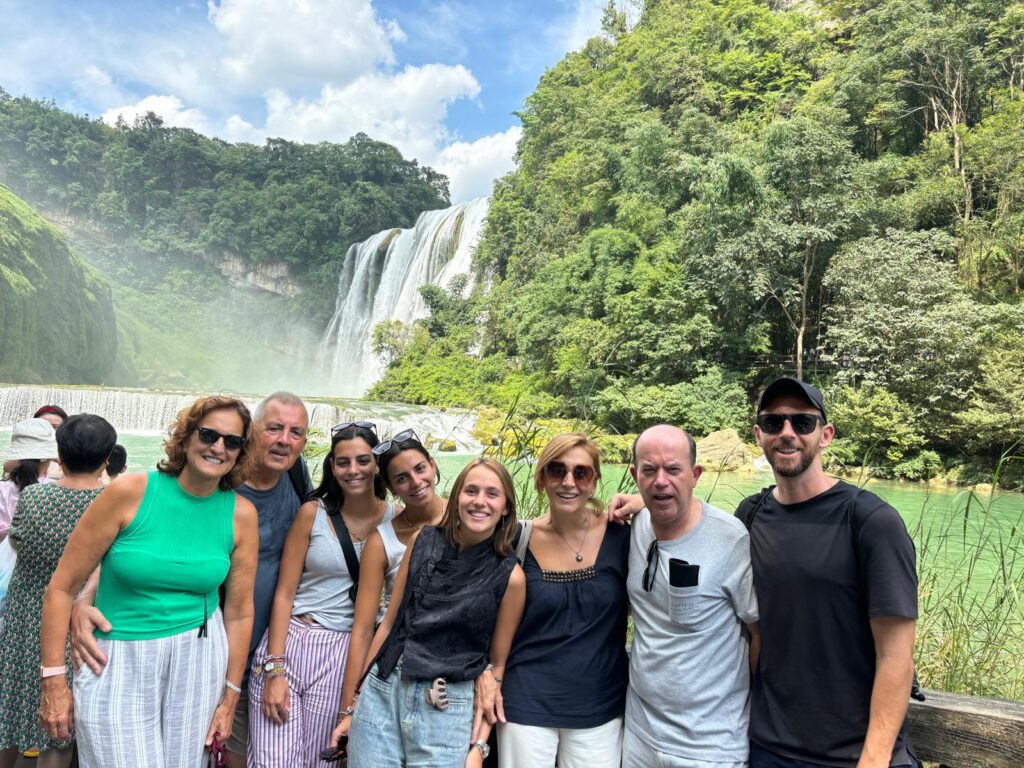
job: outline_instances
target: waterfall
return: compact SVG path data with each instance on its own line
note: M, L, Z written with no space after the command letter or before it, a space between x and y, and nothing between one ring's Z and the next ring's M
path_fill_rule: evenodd
M470 272L472 257L484 225L489 205L489 198L480 198L446 209L421 213L413 229L386 230L350 247L341 272L335 312L321 340L320 359L327 391L337 391L349 396L359 396L382 374L381 364L373 352L372 336L375 325L386 320L397 320L407 323L426 315L427 309L417 289L426 284L446 286L453 277Z
M15 423L28 417L44 404L58 404L70 414L88 412L104 417L120 432L164 433L180 411L204 393L138 390L95 389L76 387L35 386L0 386L0 430L9 429ZM374 403L365 401L337 399L326 401L304 398L310 417L310 429L321 432L321 440L327 441L331 426L347 421L368 420L377 424L377 433L382 439L410 427L431 449L452 450L462 453L479 453L482 447L472 434L476 421L475 412L458 409L439 410L416 405ZM262 397L250 395L233 395L243 400L252 412ZM0 455L7 448L0 445Z

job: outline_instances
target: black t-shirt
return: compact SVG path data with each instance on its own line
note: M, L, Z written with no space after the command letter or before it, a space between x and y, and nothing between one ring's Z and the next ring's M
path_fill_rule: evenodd
M754 581L760 609L761 651L752 691L750 739L764 748L792 758L843 768L856 765L867 729L876 657L869 619L880 617L917 618L917 583L914 546L897 511L874 494L841 481L826 492L799 504L782 505L769 493L756 510L751 528L751 552ZM908 764L905 722L895 746L891 765ZM745 524L761 495L745 499L735 513Z

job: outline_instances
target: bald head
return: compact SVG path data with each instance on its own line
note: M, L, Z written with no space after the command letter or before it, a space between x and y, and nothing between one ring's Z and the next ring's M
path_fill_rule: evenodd
M637 466L639 458L646 446L657 445L678 452L679 457L686 460L689 466L693 467L696 463L697 449L695 441L687 431L672 425L660 424L651 427L640 433L634 442L632 452L632 466Z

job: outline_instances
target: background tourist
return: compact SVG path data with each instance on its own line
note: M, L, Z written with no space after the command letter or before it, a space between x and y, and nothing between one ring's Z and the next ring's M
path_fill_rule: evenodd
M68 539L85 510L103 487L99 479L117 436L113 427L100 416L84 414L69 418L56 432L56 449L64 468L63 478L57 482L34 484L26 487L21 495L11 528L10 541L19 554L11 585L5 619L0 636L0 693L0 768L12 767L21 751L40 749L39 766L49 768L68 765L71 757L70 739L49 739L39 724L40 620L44 591L57 565ZM43 669L43 675L59 675L67 686L70 680L69 649L62 644L55 669ZM32 419L39 423L52 433L52 427L41 419Z
M10 445L5 454L5 474L0 483L0 540L6 537L21 492L27 487L47 479L47 471L51 461L57 459L58 453L54 428L46 419L32 418L17 423L13 428Z
M105 485L109 483L127 470L127 450L121 445L117 443L114 447L107 462L104 474Z
M626 584L630 531L628 526L609 525L601 503L595 496L600 475L600 451L595 442L582 433L556 435L540 453L533 478L538 495L547 500L548 512L534 522L523 564L527 588L525 612L516 634L501 689L507 723L498 725L499 764L504 768L553 768L557 762L559 768L617 768L621 758L623 717L627 685L626 624L627 611Z
M108 664L97 674L84 665L76 672L74 704L64 675L44 676L41 717L50 738L67 739L75 727L82 768L124 768L159 764L168 768L194 768L201 762L204 745L230 735L252 624L252 589L258 549L257 515L251 503L232 490L244 477L250 416L242 401L225 397L205 397L180 413L165 443L166 457L148 474L129 475L114 483L90 506L73 533L45 595L42 632L42 666L61 666L73 600L87 577L102 560L96 603L111 628L98 634ZM227 582L223 616L218 606L218 587Z
M386 491L371 449L379 443L371 422L349 422L333 427L331 447L324 461L322 479L311 500L301 507L285 544L269 630L256 650L254 671L249 691L251 728L249 766L292 768L321 765L318 757L336 723L336 707L340 696L354 611L354 589L359 580L358 559L366 539L379 524L392 518L395 505L385 501ZM355 573L350 570L349 558L355 558Z
M355 706L349 745L350 768L398 768L406 764L448 768L479 768L488 750L483 739L472 744L474 681L490 662L500 678L524 605L525 581L511 548L516 531L514 491L510 475L499 463L481 458L470 463L456 478L441 526L424 526L412 541L404 557L394 587L394 596L371 648L372 667Z
M54 405L44 405L34 413L32 418L42 419L48 422L55 431L67 418L66 412L58 406ZM55 461L49 464L47 468L47 475L53 479L59 479L61 472L59 464ZM9 475L15 468L16 459L8 458L3 465L3 475Z

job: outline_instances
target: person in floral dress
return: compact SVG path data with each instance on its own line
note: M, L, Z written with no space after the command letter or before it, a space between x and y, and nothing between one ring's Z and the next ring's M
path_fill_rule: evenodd
M85 510L103 488L100 478L117 439L116 431L106 420L90 413L70 417L56 432L57 450L64 472L63 478L55 483L31 485L22 490L10 529L10 540L18 555L9 590L5 622L0 634L0 735L0 768L12 768L21 751L37 747L41 749L38 768L62 768L70 762L72 741L54 741L49 738L39 724L40 690L40 626L44 592L62 554L68 539ZM71 677L70 649L67 650L64 671L59 668L48 672Z

